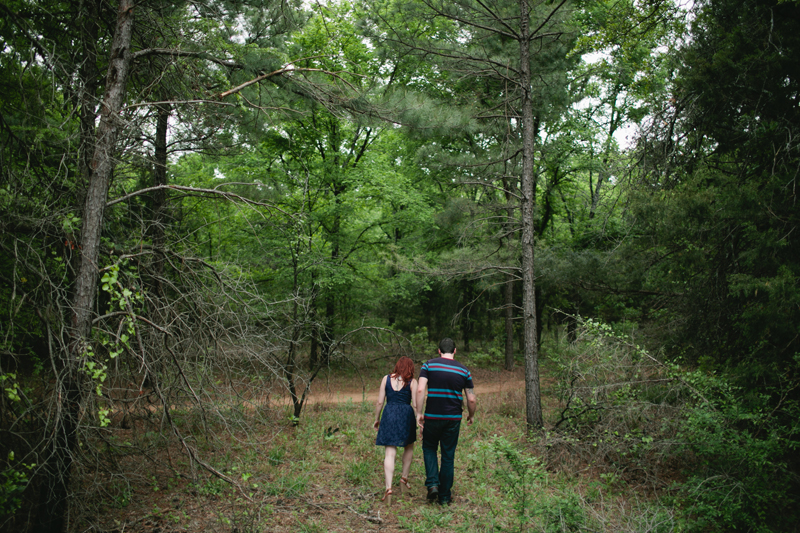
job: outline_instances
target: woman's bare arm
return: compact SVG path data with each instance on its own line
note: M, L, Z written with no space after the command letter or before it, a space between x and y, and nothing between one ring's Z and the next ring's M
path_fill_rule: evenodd
M378 429L380 424L380 415L385 399L385 389L387 377L385 375L381 382L378 397L375 408L375 419L373 425L374 429Z

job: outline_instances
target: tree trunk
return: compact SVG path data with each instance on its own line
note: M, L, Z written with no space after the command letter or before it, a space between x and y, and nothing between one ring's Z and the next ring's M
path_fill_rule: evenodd
M463 290L462 292L465 297L465 307L466 312L462 313L461 321L461 325L463 341L463 352L471 352L470 345L472 335L472 326L470 318L470 313L473 300L472 284L469 280L465 280L462 284Z
M59 403L54 410L57 415L54 429L56 433L43 468L44 476L36 532L61 533L65 528L65 518L73 455L76 450L78 424L82 415L81 408L92 387L87 385L82 365L87 355L92 323L92 308L96 293L100 239L110 179L114 163L113 158L119 125L117 117L122 106L130 61L130 47L134 19L132 0L120 0L116 27L113 40L99 125L97 131L85 204L80 247L81 257L74 298L69 350L66 357Z
M533 163L536 129L533 110L530 63L530 6L526 0L520 0L521 33L520 38L520 81L522 92L523 163L521 184L522 208L522 260L524 343L526 395L526 417L529 433L541 428L543 424L539 382L537 334L535 294L534 259L534 240L535 232L534 223L535 189Z
M91 160L94 152L95 132L95 123L97 112L97 94L99 83L99 71L97 65L97 52L100 15L100 7L98 1L89 1L82 5L78 12L78 16L81 23L83 58L80 70L80 77L82 84L80 92L80 140L78 150L78 173L80 180L76 188L75 206L84 206L88 184L91 179ZM79 253L69 253L69 270L71 275L75 275L79 268ZM65 236L67 249L71 252L77 249L77 236L70 233Z
M508 273L504 289L505 327L505 369L509 371L513 370L514 364L514 326L513 322L514 316L514 291L515 275L512 273ZM507 208L506 237L506 242L509 252L509 258L514 257L515 248L512 236L514 225L514 213L513 198L511 188L511 184L509 180L503 179Z
M311 340L309 353L308 368L311 372L318 364L319 340L319 328L315 322L312 326ZM316 312L312 311L312 317L315 318L316 316ZM312 305L316 305L313 302L312 300Z
M513 274L509 274L505 286L504 296L505 318L505 369L509 371L513 370L514 364L514 340L513 336L514 332L513 322L514 314L514 303L513 298L514 278Z
M165 229L167 220L167 197L165 189L158 189L153 192L152 210L153 208L152 234L154 253L153 277L154 281L153 286L155 293L160 297L164 297L162 283L164 268ZM169 118L171 111L169 104L159 104L157 108L157 118L154 154L153 186L157 187L167 184L167 139Z
M295 290L295 298L293 305L292 318L293 316L292 337L289 346L287 357L287 361L284 370L286 379L288 383L290 395L292 400L294 417L294 424L296 425L298 419L302 408L302 404L297 393L295 372L296 370L296 361L297 345L300 333L300 328L298 322L298 312L297 293Z
M117 25L112 46L106 84L106 89L101 110L101 120L98 128L94 154L91 165L92 171L85 205L81 244L82 257L77 280L73 321L73 338L79 342L73 349L80 350L76 354L83 356L81 344L87 340L91 329L91 310L96 292L100 239L111 174L114 166L114 153L119 126L117 116L121 110L128 73L133 22L133 0L120 0Z
M603 150L602 161L597 180L594 190L592 190L592 182L589 183L591 196L591 202L589 214L590 219L594 218L599 204L600 198L601 190L609 175L609 170L608 166L613 138L619 124L620 118L620 112L617 110L616 101L622 86L618 83L614 87L610 96L611 106L611 115L609 121L609 127Z
M91 160L94 150L95 122L97 105L98 73L97 63L98 25L100 15L98 3L92 1L87 3L79 14L82 20L83 49L84 57L80 75L83 83L80 96L81 105L80 116L80 140L78 164L81 183L78 188L78 196L77 200L79 205L85 203L85 193L91 178Z
M326 296L326 314L322 330L321 345L322 365L329 365L334 338L334 328L336 317L336 303L333 291L329 290Z

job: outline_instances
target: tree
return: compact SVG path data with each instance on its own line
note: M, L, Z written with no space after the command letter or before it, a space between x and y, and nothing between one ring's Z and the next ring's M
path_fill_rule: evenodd
M540 177L543 184L541 218L536 234L542 243L539 266L542 307L556 310L548 318L567 322L567 336L574 341L578 316L600 316L610 322L634 319L643 299L653 297L654 291L641 287L644 267L636 258L619 253L633 229L631 219L626 217L631 200L627 188L637 162L636 156L621 143L620 133L628 129L630 139L636 126L651 109L654 102L667 99L666 88L670 75L672 43L679 41L683 32L681 11L667 1L637 5L626 2L589 2L580 4L575 16L582 29L571 54L583 56L581 64L570 72L570 88L578 101L554 123L547 125L541 150Z
M490 175L502 183L504 163L521 158L515 179L519 181L519 197L521 230L520 234L521 276L523 286L522 313L526 374L526 408L529 427L535 430L543 425L539 387L534 262L536 187L535 163L537 139L542 125L564 111L568 97L546 81L563 76L570 39L565 24L568 14L564 2L552 4L531 3L526 0L488 5L472 1L444 2L428 0L402 4L403 23L394 17L396 4L385 4L372 20L376 28L376 36L383 45L399 50L395 64L400 68L410 55L434 61L437 67L428 81L432 84L427 93L435 97L442 94L455 95L468 117L462 124L500 121L501 130L514 131L519 144L498 146L505 156L495 159ZM473 132L473 139L480 144L487 143L480 133ZM467 134L462 128L449 132L451 137ZM413 23L408 24L408 14L414 14Z
M216 472L198 456L172 417L169 405L188 401L201 409L210 397L197 393L188 368L194 368L202 382L206 371L232 377L229 354L236 343L261 341L265 328L235 317L254 315L242 311L268 307L236 277L191 256L164 224L165 198L154 201L156 216L147 215L138 200L154 190L248 202L244 198L220 191L173 187L166 184L167 134L170 111L185 112L184 102L166 101L167 90L151 90L179 61L213 64L216 68L196 70L191 87L196 101L216 92L229 73L249 68L229 55L231 33L219 18L238 18L241 11L193 10L185 6L120 3L110 29L99 23L107 13L105 3L49 4L18 2L0 7L4 14L1 84L20 87L2 107L2 147L4 188L2 204L2 293L14 304L3 310L2 378L15 393L0 404L4 452L13 451L31 468L27 494L40 509L34 527L40 531L62 531L68 505L82 498L69 494L70 480L88 470L116 468L78 444L100 443L112 417L122 423L142 405L129 409L125 399L146 393L156 398L173 433L193 463ZM147 150L140 145L140 136L149 133L148 115L140 111L154 93L158 102L154 103L156 182L134 192ZM195 28L205 27L204 37L216 37L218 56L192 49L195 43L167 39L166 48L148 47L160 32L196 36ZM243 345L236 366L269 369L265 381L277 371L270 351ZM210 129L178 143L197 148ZM211 348L222 356L210 362L197 357ZM98 93L103 88L99 125L94 128ZM147 57L173 58L166 62L152 61L146 67L141 63ZM159 231L139 230L153 223ZM165 261L147 261L157 254ZM200 121L195 133L209 122ZM268 332L279 340L281 332ZM36 456L45 458L30 466Z
M305 95L289 91L270 102L287 111L281 116L260 116L240 127L238 132L251 148L235 157L185 157L175 178L186 185L197 180L199 171L206 183L233 184L234 190L250 187L249 197L276 205L281 211L267 221L254 216L230 216L235 223L213 230L231 244L214 257L218 260L238 261L258 273L264 294L290 303L284 315L291 339L285 357L285 375L297 419L313 380L324 367L344 361L336 349L352 331L380 325L380 295L386 284L383 258L395 247L422 213L421 199L397 162L405 156L400 133L369 117L370 105L352 101L342 108L307 99ZM289 53L305 58L294 65L308 75L308 83L322 83L310 77L316 73L331 72L353 92L351 101L368 92L381 64L373 60L352 26L352 8L346 4L330 8L317 7L306 28L296 35ZM184 219L189 229L207 225L206 211ZM307 372L302 369L303 353L308 346ZM255 95L245 91L245 98L253 102ZM311 84L297 90L316 90Z
M791 288L798 277L796 247L792 245L797 222L794 187L798 151L795 132L799 114L796 104L798 65L789 59L799 47L796 4L727 2L699 3L690 41L682 48L671 97L663 106L642 139L644 181L638 191L654 191L639 208L641 242L652 255L663 258L652 273L651 284L682 286L679 297L672 298L670 308L681 318L682 344L691 343L690 360L715 368L734 370L746 384L773 384L797 348L796 294ZM663 222L657 222L643 210L651 211L655 206Z
M63 531L72 459L72 452L77 445L77 432L86 390L83 365L91 355L89 340L92 322L92 311L97 287L100 238L118 130L117 118L123 104L130 63L130 53L133 25L133 2L121 0L118 6L118 16L110 51L110 58L104 95L94 147L80 239L81 259L76 278L68 353L65 358L63 390L59 391L60 403L57 408L64 416L56 422L55 432L59 436L52 441L44 471L45 480L42 485L39 531Z

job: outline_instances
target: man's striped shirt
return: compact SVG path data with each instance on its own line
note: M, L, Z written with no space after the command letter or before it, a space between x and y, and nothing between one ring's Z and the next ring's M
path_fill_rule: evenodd
M467 367L455 360L439 357L428 361L423 365L419 376L427 378L428 396L425 413L425 419L450 420L462 420L463 389L474 389L471 374Z

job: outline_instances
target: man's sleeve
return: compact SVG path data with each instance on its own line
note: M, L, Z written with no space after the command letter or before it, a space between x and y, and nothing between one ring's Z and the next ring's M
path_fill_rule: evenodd
M428 364L427 362L422 365L419 376L419 378L428 378Z
M464 389L474 389L474 384L472 378L471 372L467 371L467 375L466 380L464 387Z

